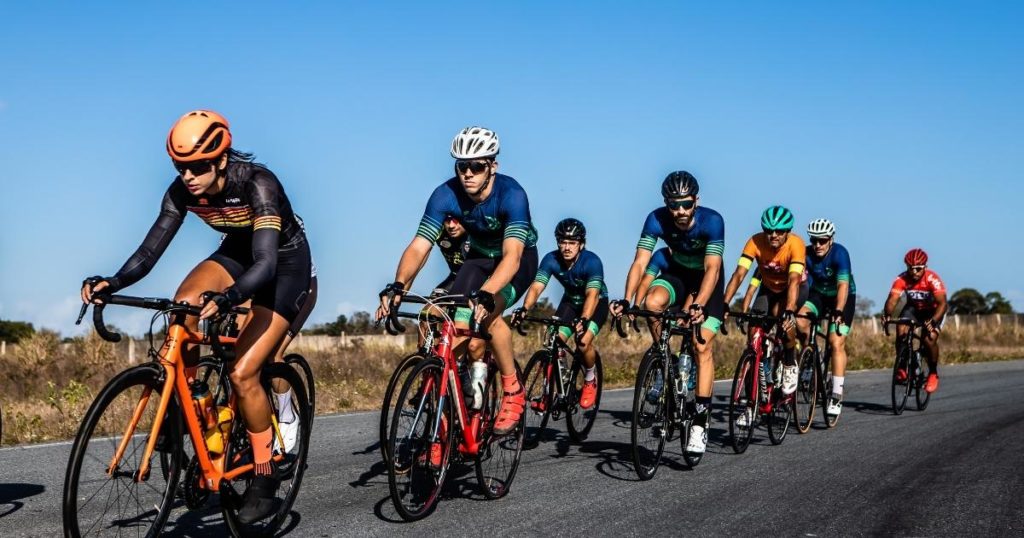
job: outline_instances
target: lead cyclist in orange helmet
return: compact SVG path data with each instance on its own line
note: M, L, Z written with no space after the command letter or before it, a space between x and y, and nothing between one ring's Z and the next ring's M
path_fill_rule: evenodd
M234 150L228 122L222 115L205 109L187 113L172 126L165 146L178 173L165 193L159 215L142 244L114 276L86 281L81 292L83 301L91 302L96 291L116 292L142 279L161 257L190 211L225 236L219 248L190 272L176 291L174 300L203 305L201 320L252 299L252 313L236 342L236 360L229 376L254 450L255 476L246 492L238 520L247 524L264 518L276 511L275 495L280 483L271 457L275 448L271 417L273 408L260 382L261 367L268 357L273 357L298 330L316 301L311 296L311 255L303 227L295 215L280 182L268 168L254 162L252 155ZM298 417L288 391L276 395L282 431ZM195 330L199 321L193 317L186 322ZM202 295L208 291L215 292L204 304ZM198 346L186 352L198 359Z

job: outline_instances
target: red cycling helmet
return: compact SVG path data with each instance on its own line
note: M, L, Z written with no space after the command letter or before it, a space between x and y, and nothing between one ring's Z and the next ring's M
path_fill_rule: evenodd
M926 265L928 261L928 256L926 252L919 248L914 248L907 252L904 258L906 265L911 266Z

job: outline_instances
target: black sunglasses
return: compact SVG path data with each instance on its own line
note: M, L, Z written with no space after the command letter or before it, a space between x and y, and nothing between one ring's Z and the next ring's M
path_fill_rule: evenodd
M683 209L684 210L690 210L694 208L697 202L693 199L673 200L666 199L665 202L666 207L673 210Z
M214 163L210 160L202 160L200 161L184 162L174 161L174 166L180 175L184 176L186 171L191 171L193 176L198 176L209 172Z
M460 173L464 173L468 170L475 174L480 174L489 168L489 162L481 161L456 161L456 168Z
M810 240L812 244L819 245L823 245L828 243L832 239L829 237L827 238L811 238Z
M763 228L763 232L767 235L784 235L790 232L790 229L782 229L770 230L766 228Z

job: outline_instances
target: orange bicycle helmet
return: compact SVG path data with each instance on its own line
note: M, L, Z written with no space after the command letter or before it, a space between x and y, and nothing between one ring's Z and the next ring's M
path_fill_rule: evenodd
M217 159L231 147L231 135L228 122L225 118L216 112L205 110L196 110L183 115L172 127L168 135L167 144L167 152L174 161L183 162L190 162Z

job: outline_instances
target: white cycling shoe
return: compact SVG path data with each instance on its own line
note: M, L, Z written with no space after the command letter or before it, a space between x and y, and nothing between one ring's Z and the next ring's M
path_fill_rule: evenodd
M690 454L702 454L705 452L707 444L707 430L704 426L696 424L692 424L689 430L689 437L685 451Z
M832 416L840 416L842 409L842 398L832 395L829 399L826 411L826 414Z
M781 390L784 395L790 395L796 391L798 378L798 367L795 365L790 366L784 365L782 368L782 382Z
M296 416L295 420L289 423L278 423L279 428L284 442L284 450L282 451L279 439L275 435L273 450L285 453L291 452L294 448L296 444L299 431L300 421Z

